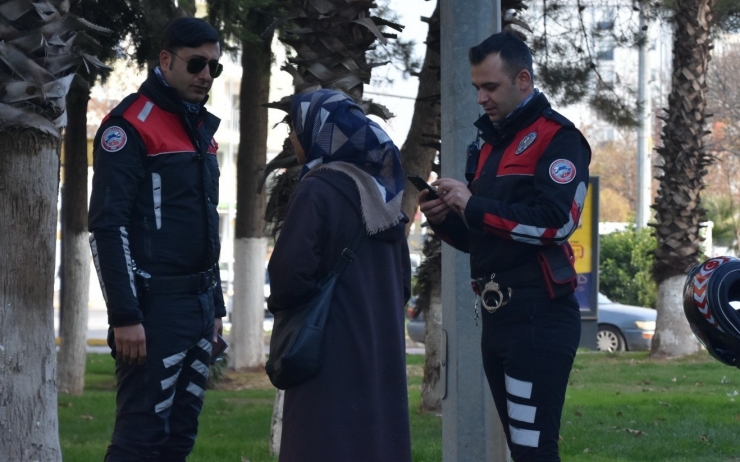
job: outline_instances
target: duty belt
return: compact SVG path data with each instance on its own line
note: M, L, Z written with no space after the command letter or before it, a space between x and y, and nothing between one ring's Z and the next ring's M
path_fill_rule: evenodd
M202 272L188 275L176 276L150 276L149 278L143 277L142 286L151 294L171 294L175 293L186 294L199 294L207 291L216 286L216 279L212 270Z
M543 276L540 266L536 261L509 271L492 273L490 276L476 279L470 282L476 295L480 296L482 306L491 313L495 312L499 308L508 304L513 295L513 291L512 287L536 280L541 280Z

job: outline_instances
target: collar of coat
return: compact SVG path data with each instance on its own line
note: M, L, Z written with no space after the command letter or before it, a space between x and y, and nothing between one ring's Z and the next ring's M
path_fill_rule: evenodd
M481 136L485 141L491 144L497 144L505 141L511 138L523 128L530 125L541 116L544 110L551 107L549 102L543 93L538 92L531 100L522 106L516 109L499 124L493 124L486 114L482 116L473 124L480 130Z

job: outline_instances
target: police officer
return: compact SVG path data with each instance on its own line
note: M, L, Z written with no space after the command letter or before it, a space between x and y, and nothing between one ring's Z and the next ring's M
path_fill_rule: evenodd
M117 395L116 421L105 461L183 461L193 448L206 385L212 341L222 329L221 317L226 315L219 279L218 184L217 145L213 138L220 121L203 108L213 81L221 72L219 35L210 25L198 18L179 18L165 29L158 67L152 71L137 93L128 96L105 118L95 137L94 175L89 213L90 243L102 292L106 301L110 328L108 342L116 359Z
M478 93L477 101L486 113L475 124L484 143L482 147L469 153L466 183L450 178L441 178L434 182L440 197L431 201L426 191L420 194L421 210L443 240L470 255L471 273L481 309L483 367L515 462L540 462L559 461L558 448L559 427L567 382L580 337L579 306L573 294L576 282L572 253L567 239L577 227L586 196L590 150L588 143L572 123L552 109L546 97L533 86L532 58L528 46L513 34L498 33L469 50L472 82Z

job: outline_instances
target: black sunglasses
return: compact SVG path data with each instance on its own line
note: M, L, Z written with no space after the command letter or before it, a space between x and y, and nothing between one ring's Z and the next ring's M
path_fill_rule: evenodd
M181 59L187 63L186 70L192 74L198 74L208 65L210 76L215 79L220 76L223 70L223 65L216 60L208 60L204 57L198 56L193 57L188 60L186 60L173 52L169 52L173 55Z

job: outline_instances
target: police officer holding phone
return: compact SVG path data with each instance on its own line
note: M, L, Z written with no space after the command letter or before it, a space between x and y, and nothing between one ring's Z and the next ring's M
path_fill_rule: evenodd
M89 212L90 243L102 291L105 297L110 325L108 343L116 360L117 406L115 426L105 460L110 462L127 461L184 461L193 448L208 375L212 344L222 329L221 317L226 315L219 277L218 186L217 144L213 138L220 121L203 108L212 84L222 71L220 38L214 28L199 18L179 18L165 28L158 68L152 71L137 93L128 96L105 118L95 138L93 184Z
M430 199L427 191L420 194L421 209L434 230L445 242L470 255L471 274L482 319L482 352L484 368L514 462L559 462L558 443L560 420L567 382L580 337L580 316L578 304L573 294L576 283L572 252L567 240L578 225L588 186L589 145L572 123L552 109L546 97L534 88L532 58L528 46L513 34L498 33L469 50L472 83L478 93L478 103L486 113L475 124L484 142L481 148L468 153L467 184L452 178L440 178L434 182L440 198Z

